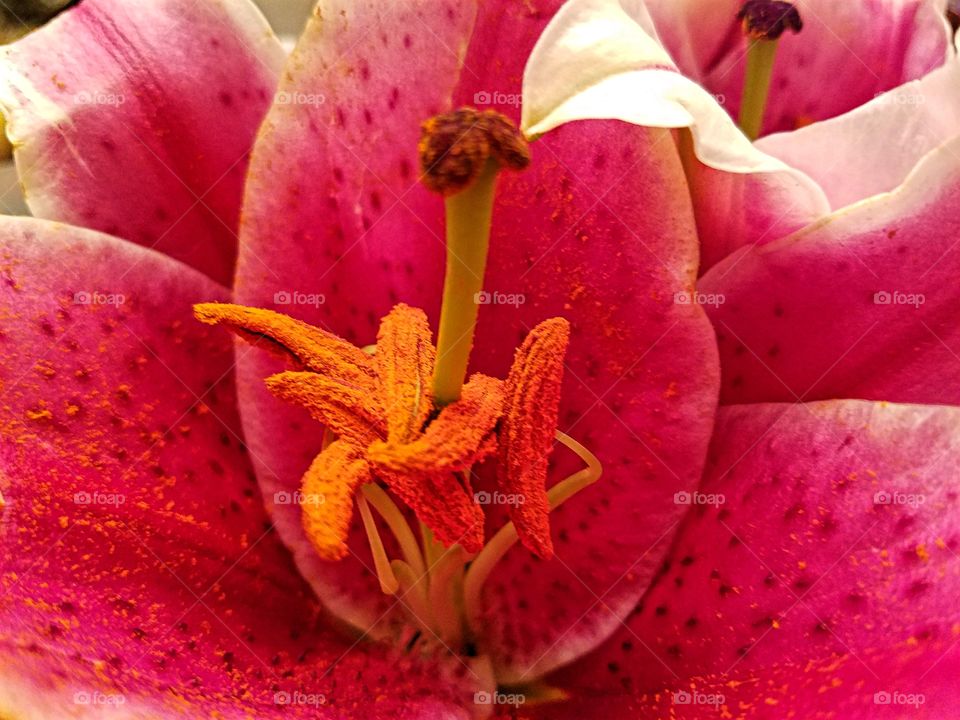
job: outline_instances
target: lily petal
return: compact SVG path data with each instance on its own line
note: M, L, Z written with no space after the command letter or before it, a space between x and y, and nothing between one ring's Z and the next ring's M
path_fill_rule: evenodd
M944 65L921 79L910 82L877 97L847 114L808 126L794 132L771 135L757 141L758 148L809 174L824 190L833 208L841 208L876 194L891 191L901 184L924 156L957 135L960 127L960 97L955 89L960 85L960 60L954 54Z
M602 458L605 478L552 517L558 560L536 564L522 547L510 552L485 586L485 651L493 655L502 679L536 676L584 653L613 632L652 578L683 509L672 502L673 493L697 483L713 421L718 380L713 332L700 308L674 302L675 294L692 291L697 269L697 243L689 194L670 134L603 122L563 126L536 144L530 170L501 176L486 284L490 291L525 295L522 307L488 305L481 309L472 370L500 378L508 373L514 350L534 325L549 317L567 317L573 328L560 425ZM237 279L241 302L268 306L278 290L324 294L326 304L293 307L298 317L324 326L361 345L373 340L378 318L400 301L423 308L436 320L443 276L442 199L420 195L413 178L401 185L404 158L415 168L419 122L449 107L451 89L461 74L457 52L466 45L471 27L454 24L470 6L432 8L425 22L435 32L421 36L421 3L324 5L327 22L309 29L292 61L288 89L337 95L345 124L330 106L277 107L254 156L251 190ZM277 370L266 358L250 355L242 363L241 393L246 433L266 491L293 491L318 450L319 438L305 438L303 414L283 414L261 389L263 377ZM473 104L478 89L520 96L519 69L512 59L531 49L557 2L524 3L481 7L455 99ZM303 571L334 613L366 628L384 611L375 577L350 559L334 565L321 563L305 539L299 518L288 512L279 526ZM400 205L381 193L381 211L374 212L369 195L382 187L367 168L405 194ZM395 43L395 13L406 13L411 48ZM580 468L577 459L564 455L554 469L557 479ZM373 64L369 39L386 34L388 44ZM401 88L394 113L379 117L394 88ZM489 512L488 531L498 530L510 517ZM362 558L364 536L355 532L350 547ZM403 90L409 72L420 78L416 92ZM280 435L291 438L281 450L270 445ZM370 151L372 137L390 152ZM606 607L596 605L596 594L605 594Z
M955 318L957 277L960 272L960 218L954 200L960 188L960 137L930 153L895 192L875 197L836 213L812 227L764 247L744 249L713 268L702 280L700 290L724 301L708 310L717 330L724 377L721 400L726 403L850 397L907 402L960 403L960 333Z
M133 6L123 0L84 0L23 40L0 49L0 100L32 214L101 230L172 255L227 285L232 280L243 183L253 137L269 106L285 53L258 11L248 0L220 0L198 3L187 0L164 0Z
M0 408L0 665L0 715L36 719L58 717L133 717L384 718L408 712L415 718L466 718L453 704L447 671L430 664L422 666L378 648L358 648L319 626L320 609L295 570L264 511L240 433L232 379L233 347L224 334L191 319L191 305L202 298L225 299L228 291L176 261L114 238L41 220L4 218L0 220L0 313L4 318L0 355L3 402ZM379 689L383 681L393 689L386 703Z
M823 190L806 175L754 147L711 94L678 71L658 40L643 3L633 3L627 8L618 0L572 0L557 14L535 46L524 75L523 131L535 136L575 119L617 119L643 126L665 128L689 128L693 142L681 138L681 147L703 246L701 262L704 270L742 245L768 242L802 227L830 211Z
M670 718L674 720L702 720L715 715L733 720L781 720L785 717L806 718L836 717L851 720L898 720L905 717L927 720L955 717L960 710L960 696L956 691L956 678L960 665L956 647L944 642L918 647L907 645L866 652L829 657L803 663L779 663L748 670L735 666L725 673L723 667L707 676L681 679L658 687L627 687L618 692L594 693L577 696L563 703L527 708L532 718L555 720L578 720L585 717L601 717L611 720L633 720L637 718Z
M374 343L380 319L400 300L435 314L439 307L444 264L442 203L419 184L417 146L422 121L448 108L476 14L476 3L453 0L407 0L385 3L378 0L323 0L292 55L277 98L268 115L251 162L236 286L239 302L260 307L274 307L278 292L300 293L326 302L289 304L279 308L362 346ZM240 388L246 436L255 455L258 476L267 493L296 491L303 473L320 449L321 439L304 413L287 409L265 390L262 379L282 368L261 352L239 358ZM354 557L335 564L321 562L304 535L299 513L276 507L278 530L294 552L300 568L332 612L366 630L386 611L377 579ZM350 545L358 557L368 557L366 535L355 525ZM273 439L283 436L286 440L280 448Z
M735 406L721 410L701 494L690 498L690 512L656 582L620 633L590 659L564 672L577 686L587 688L685 688L685 680L717 673L756 674L762 683L765 668L779 664L805 665L849 655L876 677L898 682L883 665L873 665L866 658L893 648L954 643L960 613L956 601L960 569L954 549L960 524L953 469L960 460L960 408L829 400L812 404ZM884 689L911 692L910 688L893 685ZM912 677L919 683L929 664ZM840 691L856 694L855 686Z
M541 138L534 146L534 162L526 172L501 178L500 201L495 211L485 287L517 302L486 305L481 309L472 363L475 370L503 378L510 370L515 348L538 323L552 317L564 317L571 325L557 428L586 445L603 463L603 478L549 517L556 556L549 562L539 562L521 545L509 552L487 582L483 595L483 649L493 655L501 682L527 681L586 652L616 629L655 573L683 507L673 504L673 493L694 487L699 480L706 441L711 430L717 390L714 336L699 306L685 303L696 275L698 246L683 172L668 133L609 121L570 123ZM582 462L570 453L557 453L550 471L551 484L582 468ZM488 536L510 519L506 507L488 510Z

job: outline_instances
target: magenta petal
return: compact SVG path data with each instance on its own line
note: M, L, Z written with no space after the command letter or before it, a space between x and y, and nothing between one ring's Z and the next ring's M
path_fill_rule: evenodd
M785 131L842 114L903 83L921 77L944 63L950 48L951 35L942 0L861 0L842 2L834 0L794 0L805 24L800 34L786 33L780 39L764 126L764 133ZM737 118L743 85L747 41L733 15L727 24L714 26L715 35L729 37L722 57L714 56L711 67L702 68L702 83L712 92L721 96L728 111ZM702 22L699 14L691 12L685 20L692 23Z
M896 193L879 196L837 213L821 223L764 247L744 249L713 268L702 280L701 291L723 297L724 303L708 309L718 334L723 372L722 401L728 403L850 397L907 402L960 403L960 329L955 321L957 276L960 272L960 220L955 199L960 183L960 170L956 162L960 140L955 140L929 155Z
M480 646L494 655L502 680L525 681L585 653L613 631L642 594L667 550L672 530L685 509L673 503L673 493L696 486L712 424L717 388L714 337L698 305L684 303L697 269L697 244L683 173L667 131L651 130L611 121L569 123L543 137L532 147L535 162L525 173L504 176L495 215L486 287L492 302L482 308L473 361L475 370L504 376L515 349L530 328L547 317L562 316L572 322L572 332L566 362L559 428L597 453L605 468L602 480L550 517L557 558L539 563L524 548L516 547L495 571L485 590L486 623ZM583 465L563 450L550 476L559 479ZM499 508L490 515L488 533L505 523L506 513Z
M517 546L494 572L485 589L481 649L493 655L501 681L527 681L586 652L612 632L643 591L667 549L679 508L672 503L672 493L696 485L712 420L717 386L713 336L698 307L675 303L676 294L689 290L697 270L698 252L683 173L668 133L610 121L573 123L550 132L531 146L534 163L525 173L502 175L485 287L493 303L481 309L472 369L505 377L514 351L532 327L550 316L563 316L573 324L566 366L560 427L595 451L605 466L600 483L550 517L557 558L544 564ZM484 68L484 73L464 73L456 96L461 103L487 102L516 119L522 79L521 63L559 4L508 4L480 16L466 62L467 68ZM582 464L560 448L552 476L559 479ZM488 535L509 519L500 508L490 515Z
M960 459L960 411L956 408L831 400L812 404L735 406L721 410L703 483L658 579L624 628L597 653L569 671L565 679L583 689L683 687L686 680L707 675L763 675L764 668L778 663L802 665L849 653L862 662L870 653L901 646L954 643L960 617L956 599L960 578L956 547L960 539L960 509L955 484L955 468ZM867 665L880 678L887 669L883 664Z
M285 54L256 8L247 0L196 2L189 0L160 0L134 6L122 0L85 0L38 31L0 51L0 97L28 201L34 215L104 231L169 254L227 285L232 279L240 204L249 151L256 131L270 103Z
M584 694L562 704L530 708L532 717L547 720L580 720L600 716L606 720L635 720L639 718L669 718L673 720L703 720L716 717L732 720L770 720L828 718L851 720L942 720L960 715L960 695L955 680L960 669L960 652L948 642L918 648L908 645L820 659L806 663L785 663L749 670L733 667L729 673L680 680L646 689L629 687L619 693Z
M437 314L444 264L442 202L420 185L417 149L421 121L449 107L476 8L453 0L441 3L342 0L324 4L323 19L314 17L298 45L253 154L237 278L237 300L248 305L273 307L364 345L375 342L379 320L400 300ZM281 368L263 353L245 348L239 353L240 387L246 431L261 484L267 492L294 491L320 446L322 429L303 412L280 403L266 391L262 380ZM368 628L389 608L379 590L362 529L353 534L354 557L338 563L321 562L304 535L297 506L274 507L281 537L293 548L300 568L332 612L362 628Z
M502 678L527 679L580 655L612 632L651 578L681 509L672 503L672 492L697 483L712 421L717 387L713 334L700 308L675 302L675 293L691 290L697 267L697 244L686 183L669 134L609 122L579 124L550 134L534 146L535 166L523 174L504 174L498 196L487 290L494 294L525 296L523 306L491 305L482 309L473 369L505 376L515 347L532 326L553 315L569 317L574 325L562 425L600 454L607 473L599 485L556 515L554 534L559 559L531 567L527 551L513 551L487 585L483 651L492 654ZM470 27L457 13L432 13L426 25L399 5L390 19L410 36L397 46L395 29L364 3L309 30L290 66L296 69L285 89L338 97L338 105L276 106L255 156L238 290L245 304L293 303L285 309L362 344L372 342L378 318L398 301L423 306L436 321L443 263L442 201L415 186L415 149L421 120L449 105L449 91L459 76L459 64L445 49L463 45ZM522 61L556 4L487 7L478 18L455 99L472 104L492 104L516 116L510 97L520 94ZM272 370L256 352L243 361L245 424L262 483L271 491L295 487L319 443L307 419L280 409L261 389L262 378ZM306 574L334 613L368 627L384 610L361 541L352 546L363 563L321 564L302 536L298 517L291 513L279 525ZM557 477L580 467L568 454L556 469ZM399 69L420 79L414 89L402 83ZM507 518L498 512L487 529L496 530ZM323 294L325 303L309 306L310 295ZM638 523L639 507L656 519ZM382 42L356 45L358 35ZM513 582L520 576L530 579L526 589ZM607 605L597 605L595 593L604 594Z
M227 291L192 269L163 256L97 233L32 219L0 221L0 313L5 318L0 343L0 376L3 386L0 444L0 643L0 714L16 718L106 717L122 698L124 717L310 717L331 718L466 717L452 708L441 670L341 640L318 626L319 607L296 573L267 516L241 441L232 379L233 347L224 333L192 319L193 302L227 298ZM391 687L390 698L382 700L382 687Z

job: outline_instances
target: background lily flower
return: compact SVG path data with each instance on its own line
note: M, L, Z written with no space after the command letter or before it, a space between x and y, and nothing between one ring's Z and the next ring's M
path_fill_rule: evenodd
M797 131L768 136L751 146L728 113L728 94L695 82L702 79L673 47L690 31L678 18L701 19L692 11L702 3L667 3L624 5L614 0L575 0L551 23L531 57L525 81L524 130L537 135L570 120L594 117L615 118L651 127L686 128L679 136L679 149L689 181L702 245L701 273L743 245L762 244L778 240L858 200L896 188L924 154L952 136L955 97L950 84L958 69L940 3L845 3L828 12L816 3L796 3L805 20L800 34L786 32L779 38L766 115L810 92L844 110L868 103L850 114ZM925 47L927 77L919 70L904 73L903 80L919 78L888 93L876 94L896 84L892 78L862 97L831 77L816 77L818 63L791 63L791 55L812 53L819 58L860 52L868 66L874 57L898 57L898 47L912 48ZM849 18L833 18L833 13L888 18L892 26L908 28L919 18L927 18L915 34L904 30L900 44L882 33L861 31L858 43L838 45L838 34L828 43L819 37L832 26L837 34L852 23ZM735 19L736 7L717 2L697 27L703 31L722 26L738 33L728 41L736 46L736 57L742 59L748 42L735 22L709 21L722 5ZM783 88L779 73L803 73L806 90ZM863 76L874 79L879 75L860 66ZM904 119L916 108L921 109L905 127ZM660 33L671 40L665 48L658 39ZM854 58L842 66L859 65Z
M771 82L773 88L764 117L763 134L788 131L845 113L906 82L918 79L943 64L949 54L950 37L945 0L858 0L840 3L829 0L798 0L793 3L803 22L801 33L783 33ZM734 119L738 118L750 40L744 34L736 17L744 0L646 0L660 39L685 75L700 83L717 98Z

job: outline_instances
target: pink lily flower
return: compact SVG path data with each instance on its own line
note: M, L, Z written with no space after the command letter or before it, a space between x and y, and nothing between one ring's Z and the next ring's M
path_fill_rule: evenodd
M787 717L951 717L959 701L949 676L956 669L956 616L941 589L956 577L954 492L948 459L955 451L952 379L958 368L949 277L956 268L957 220L949 199L956 190L958 143L955 127L957 59L844 115L748 144L709 93L683 76L656 37L657 26L642 6L628 13L619 3L570 2L544 32L527 68L524 127L531 133L548 132L587 117L610 117L644 126L690 128L679 136L706 257L698 291L716 328L721 352L722 405L700 496L705 504L686 518L661 573L627 625L595 653L552 678L581 699L550 717L710 717L778 718ZM778 197L787 216L810 187L821 197L785 227L767 222L760 233L745 231ZM761 208L745 208L730 198L746 196ZM717 238L724 219L737 229ZM890 148L888 159L878 158L877 147Z
M264 22L244 0L159 0L146 11L119 0L87 0L5 51L3 103L34 218L2 220L4 433L0 463L3 546L0 711L24 716L468 718L498 712L547 717L704 717L705 711L745 717L880 716L909 702L934 718L956 713L954 634L955 523L947 470L957 449L953 408L851 401L741 405L715 410L721 381L713 328L695 296L700 218L682 156L664 126L600 114L545 123L529 160L509 121L519 121L521 89L549 120L552 85L523 67L540 34L564 29L573 5L324 2L276 82L282 54ZM530 465L571 494L530 520L516 504L481 504L529 479ZM346 497L321 471L330 451L350 453L351 478L372 471L412 512L397 510L378 482ZM493 207L488 253L461 283L484 282L458 306L443 285L445 244L448 279L468 257ZM738 138L731 147L799 192L817 185ZM888 208L905 235L928 233L938 215L918 200ZM876 393L899 387L901 402L929 402L900 368L878 375ZM577 440L520 463L547 429ZM224 332L195 320L227 322L253 344L230 345ZM462 390L448 358L460 355L475 374ZM472 351L457 333L480 304ZM406 476L443 484L439 493L418 494ZM765 276L749 263L742 287L758 287ZM304 477L322 480L326 495L310 496ZM467 104L503 114L448 113ZM359 517L338 530L356 495ZM471 462L495 452L498 461L470 471ZM485 527L456 523L478 511ZM442 534L463 527L462 548ZM405 414L381 402L392 392ZM627 39L637 24L616 20Z

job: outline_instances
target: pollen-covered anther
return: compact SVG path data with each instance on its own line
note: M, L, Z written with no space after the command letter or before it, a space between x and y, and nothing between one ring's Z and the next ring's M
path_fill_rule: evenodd
M780 0L748 0L743 5L737 16L743 25L744 32L750 39L759 40L777 40L785 31L790 30L797 34L802 30L803 24L799 11L794 4Z
M515 124L505 116L493 110L480 111L467 107L435 116L423 123L419 151L423 182L430 190L446 195L457 194L476 180L490 159L500 166L516 170L524 170L530 163L529 147Z
M505 385L504 414L500 435L497 481L500 491L523 498L523 502L510 506L509 511L523 545L541 557L550 558L553 554L549 523L550 507L546 489L549 456L553 448L558 422L565 354L569 341L570 325L564 318L553 318L537 325L518 349Z

